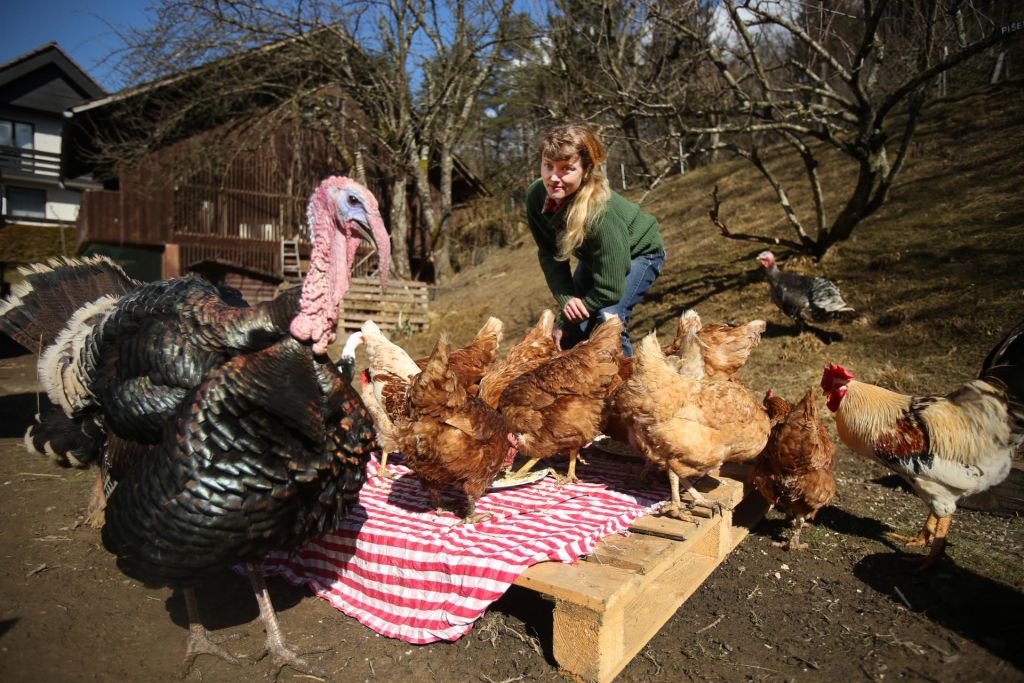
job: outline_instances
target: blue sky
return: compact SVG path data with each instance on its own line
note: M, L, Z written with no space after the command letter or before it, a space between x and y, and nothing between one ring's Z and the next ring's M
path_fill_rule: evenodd
M141 26L146 22L145 9L148 3L123 0L92 0L88 3L65 0L11 0L5 2L0 23L0 64L53 40L95 80L109 92L121 87L110 65L103 63L104 59L119 46L120 42L111 27Z

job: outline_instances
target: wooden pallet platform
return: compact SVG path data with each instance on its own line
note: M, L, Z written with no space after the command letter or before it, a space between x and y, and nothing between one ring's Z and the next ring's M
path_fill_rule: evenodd
M726 510L721 515L691 523L666 517L646 516L633 523L630 536L606 536L592 555L574 565L547 561L531 567L516 580L515 584L555 598L553 645L554 655L561 668L581 680L604 683L613 679L764 516L769 506L757 493L744 490L745 467L731 467L716 478L705 477L696 487L710 499L721 503Z

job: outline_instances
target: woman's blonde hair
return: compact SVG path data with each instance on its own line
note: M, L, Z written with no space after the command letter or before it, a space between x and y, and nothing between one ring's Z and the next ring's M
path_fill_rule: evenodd
M609 183L603 171L606 154L604 146L594 128L586 123L570 123L557 126L549 130L540 141L539 148L542 159L553 161L565 161L578 154L583 168L582 184L576 192L566 218L566 229L559 243L558 260L566 260L581 245L589 227L601 218L611 193Z

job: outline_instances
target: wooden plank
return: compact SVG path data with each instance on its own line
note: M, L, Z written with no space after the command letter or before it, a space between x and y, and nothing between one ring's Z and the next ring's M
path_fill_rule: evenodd
M769 505L755 493L743 497L746 468L732 469L716 478L706 478L696 487L709 498L723 503L724 513L695 523L670 518L646 516L633 523L631 536L607 536L586 561L571 565L549 562L532 566L515 583L555 598L553 645L554 655L560 666L578 680L606 683L612 680L698 588L763 516Z
M544 562L532 566L515 580L514 584L593 610L602 611L621 594L632 590L638 575L628 570L586 562L579 562L575 564L566 564L558 562Z
M644 574L652 567L669 560L675 544L669 540L640 534L632 534L628 536L616 535L606 537L598 544L593 554L587 557L586 561L614 567Z

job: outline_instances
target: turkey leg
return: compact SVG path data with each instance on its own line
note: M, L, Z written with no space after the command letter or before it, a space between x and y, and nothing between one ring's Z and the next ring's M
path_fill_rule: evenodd
M327 651L330 647L317 647L300 652L290 649L284 642L281 631L260 567L252 564L246 564L247 574L255 594L266 633L264 649L256 659L261 659L269 654L277 676L284 666L289 666L302 673L323 678L328 677L328 672L307 662L299 655Z
M194 588L187 587L182 589L184 595L189 624L189 633L186 643L186 653L180 674L182 678L186 677L191 670L197 657L202 654L206 654L216 656L233 665L239 665L238 659L219 646L217 642L239 639L243 634L233 634L214 640L201 622Z

